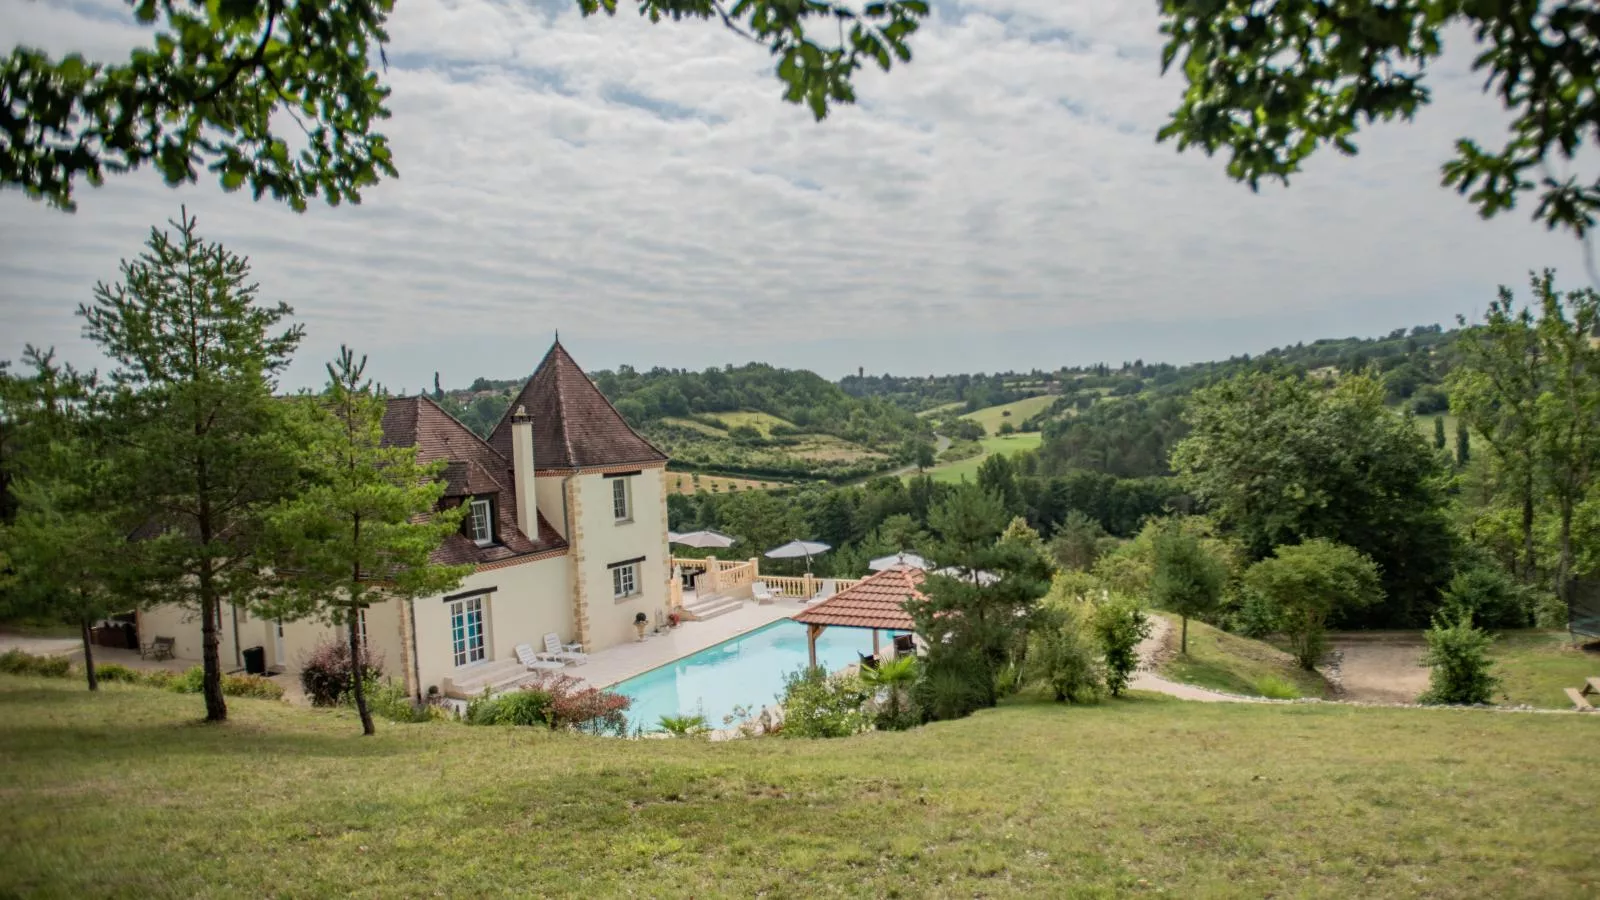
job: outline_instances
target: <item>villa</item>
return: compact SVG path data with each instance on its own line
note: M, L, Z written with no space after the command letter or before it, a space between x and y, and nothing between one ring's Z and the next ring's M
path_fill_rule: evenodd
M635 432L557 341L519 392L486 442L425 396L392 398L382 419L386 444L416 447L421 462L446 461L444 507L471 505L460 532L449 537L433 556L436 563L471 564L475 570L447 594L409 601L387 600L360 611L359 631L374 659L417 700L436 693L463 698L526 676L515 649L525 643L541 650L546 633L593 653L635 638L635 616L659 622L672 599L664 470L668 457ZM225 666L244 667L246 648L262 647L272 670L293 671L304 654L335 632L324 622L261 620L242 608L223 608L220 655ZM195 613L171 605L140 612L137 627L143 641L158 635L174 637L176 658L199 660L202 628Z

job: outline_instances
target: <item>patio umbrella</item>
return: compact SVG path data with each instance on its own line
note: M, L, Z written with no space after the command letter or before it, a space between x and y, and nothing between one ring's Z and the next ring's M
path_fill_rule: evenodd
M928 569L928 563L924 558L914 552L902 551L897 554L878 558L871 560L868 566L869 570L876 572L902 565L924 570Z
M738 540L731 536L712 530L703 530L674 535L669 532L669 542L695 548L725 548L730 546Z
M831 549L830 545L819 542L795 540L768 551L764 555L769 558L780 559L805 557L808 575L811 568L811 557Z

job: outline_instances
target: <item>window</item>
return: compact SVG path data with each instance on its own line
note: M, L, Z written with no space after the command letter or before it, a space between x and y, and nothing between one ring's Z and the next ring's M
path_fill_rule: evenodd
M454 655L454 664L458 667L485 660L484 598L479 596L450 603L451 627Z
M629 478L612 478L612 486L614 518L619 522L631 520L631 513L629 493Z
M617 566L611 569L613 578L614 599L621 599L637 594L637 563L630 563L625 565Z
M491 502L486 499L475 499L471 501L470 530L473 539L478 546L485 546L492 542L493 534L491 520Z

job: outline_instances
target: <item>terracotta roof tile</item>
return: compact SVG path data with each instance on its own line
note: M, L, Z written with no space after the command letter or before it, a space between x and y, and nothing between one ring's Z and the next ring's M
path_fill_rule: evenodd
M507 406L507 412L490 437L490 444L504 459L512 457L510 416L521 406L532 419L535 465L537 470L586 468L634 464L646 465L666 462L667 456L635 432L560 344L554 343L533 375Z
M896 566L876 573L853 586L813 605L792 617L795 621L807 624L907 631L914 630L914 623L903 605L908 598L925 599L918 587L926 580L923 570L908 566Z
M448 461L444 474L447 501L461 502L469 496L491 498L495 509L497 542L483 548L460 533L449 536L432 556L434 562L442 564L486 563L563 548L568 546L541 513L538 518L538 535L526 535L515 525L514 473L508 460L426 396L394 398L388 401L382 423L385 446L417 446L419 462Z

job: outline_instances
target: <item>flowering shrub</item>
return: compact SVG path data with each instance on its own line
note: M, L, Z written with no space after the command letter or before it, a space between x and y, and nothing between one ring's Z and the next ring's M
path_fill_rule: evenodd
M345 693L350 690L352 662L348 641L341 637L324 640L301 659L301 682L306 695L314 706L338 706ZM381 675L382 660L368 654L363 666L364 678L375 678Z
M631 702L627 697L584 685L579 679L561 673L541 672L529 677L518 691L472 700L467 707L466 722L476 725L525 725L544 724L553 729L569 728L586 733L625 736L627 731L625 712Z

